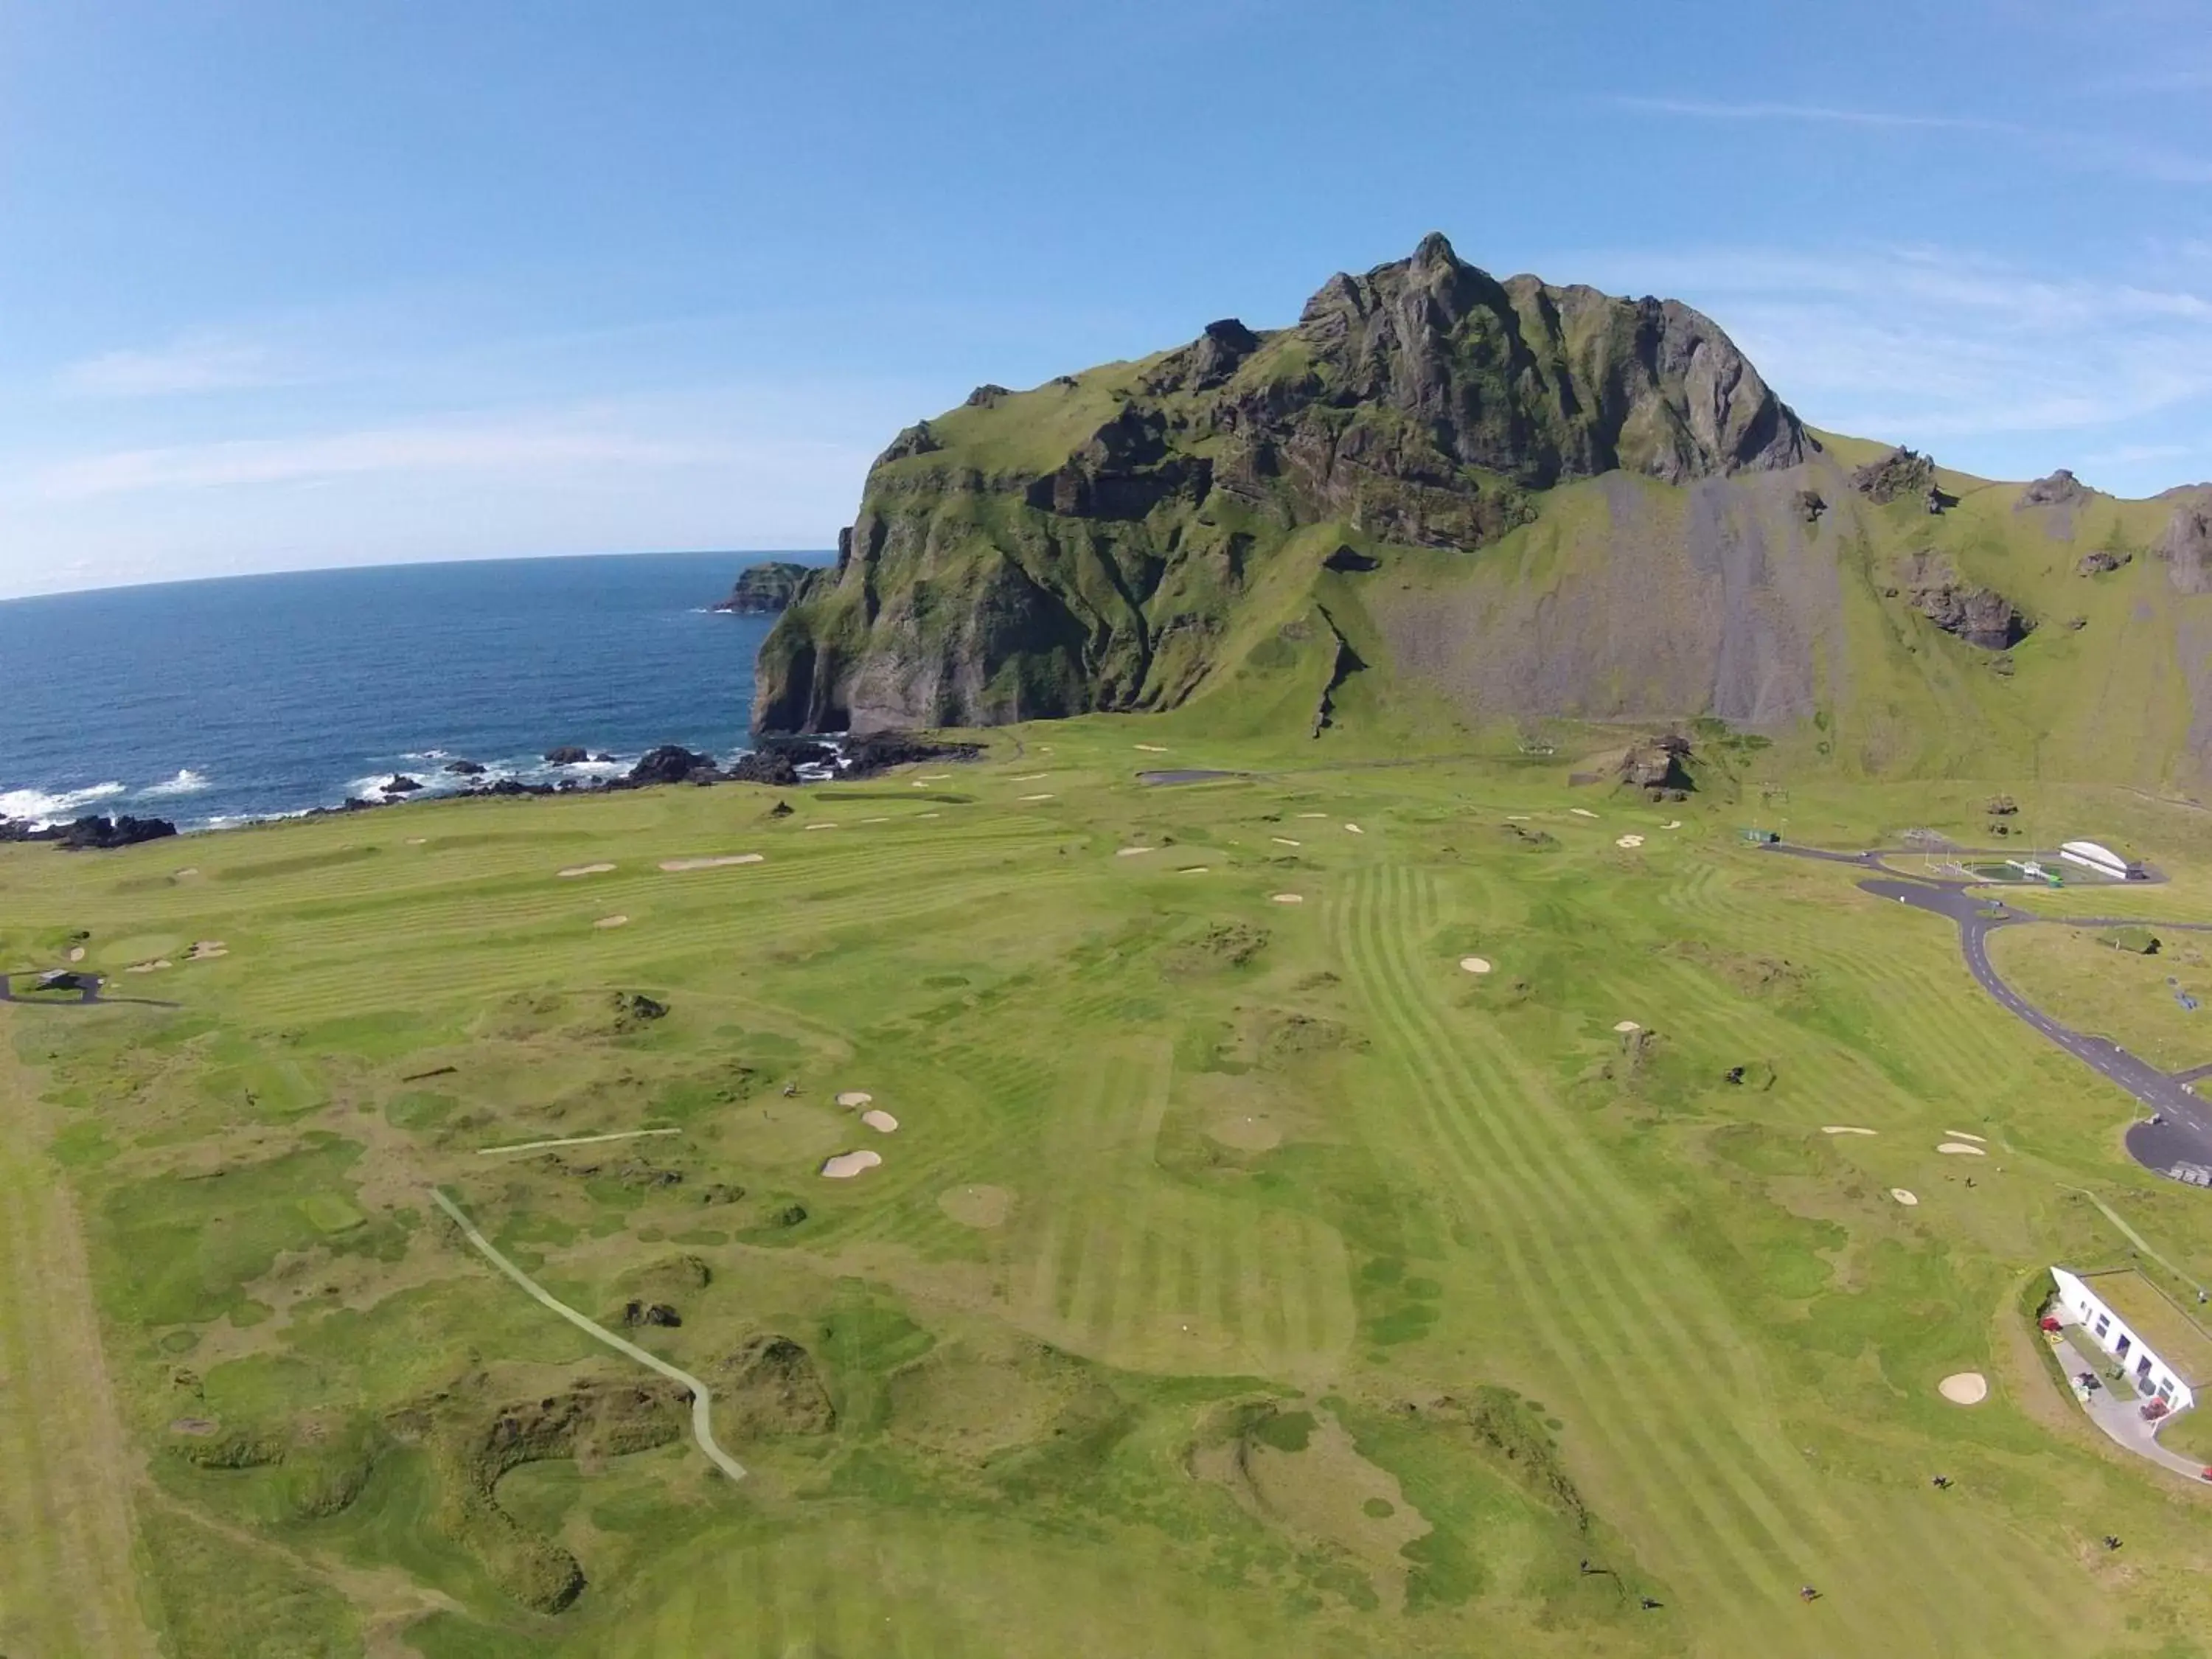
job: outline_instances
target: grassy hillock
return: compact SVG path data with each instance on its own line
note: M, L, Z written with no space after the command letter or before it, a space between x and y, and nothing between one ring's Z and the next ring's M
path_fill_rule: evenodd
M2050 1375L2021 1313L2045 1266L2124 1261L2132 1245L2077 1188L2093 1191L2171 1261L2212 1265L2203 1195L2135 1170L2116 1149L2131 1105L1977 992L1939 920L1858 894L1849 869L1771 856L1739 841L1741 822L1786 811L1793 839L1863 846L1917 825L1972 840L1990 794L2136 846L2178 878L2159 893L2013 895L2057 914L2212 915L2212 818L2121 792L1991 772L1972 782L1858 784L1775 746L1701 738L1686 801L1567 780L1608 734L1420 761L1360 736L1420 712L1355 672L1323 743L1263 730L1245 698L1001 731L987 760L775 797L753 787L417 805L85 856L0 848L0 957L25 970L78 939L113 1002L1 1007L0 1640L8 1652L483 1656L888 1654L2184 1654L2212 1620L2198 1497L2106 1446ZM680 1390L532 1300L442 1218L445 1192L544 1291L711 1386L716 1435L750 1473L735 1484L701 1455ZM2119 974L2195 971L2057 930L2044 997L2087 1021L2088 995L2173 1002ZM1238 670L1263 689L1326 667L1312 636ZM1988 1404L1951 1406L1936 1384L1961 1370L1990 1377ZM1345 628L1363 660L1390 638L1383 606ZM1221 770L1213 782L1148 788L1139 768ZM860 1147L883 1161L849 1181L817 1171ZM1954 1129L1986 1138L1983 1159L1936 1153Z

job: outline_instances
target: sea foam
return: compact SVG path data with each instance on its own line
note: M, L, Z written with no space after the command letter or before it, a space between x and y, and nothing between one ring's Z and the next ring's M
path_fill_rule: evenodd
M36 828L70 819L94 805L128 793L125 784L111 781L71 791L50 792L30 788L0 791L0 819L29 819Z
M138 792L138 799L143 799L172 798L199 793L210 787L210 780L204 775L185 767L170 778L143 788Z

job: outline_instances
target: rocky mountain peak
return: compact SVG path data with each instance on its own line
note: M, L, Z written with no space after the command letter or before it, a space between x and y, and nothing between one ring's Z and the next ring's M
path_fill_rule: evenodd
M1809 447L1801 426L1717 325L1678 301L1621 300L1588 288L1556 289L1527 276L1504 282L1461 259L1443 234L1431 233L1408 258L1329 279L1308 302L1294 332L1323 382L1322 400L1332 406L1388 408L1426 427L1450 462L1498 472L1531 488L1624 467L1670 481L1797 465Z

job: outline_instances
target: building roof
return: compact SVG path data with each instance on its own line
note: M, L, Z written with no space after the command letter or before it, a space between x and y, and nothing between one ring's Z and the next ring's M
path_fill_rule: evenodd
M2079 1274L2085 1285L2172 1370L2193 1389L2212 1385L2212 1335L2136 1269L2131 1267Z
M2130 860L2126 856L2100 843L2085 840L2073 840L2062 843L2062 852L2072 853L2082 857L2124 866Z

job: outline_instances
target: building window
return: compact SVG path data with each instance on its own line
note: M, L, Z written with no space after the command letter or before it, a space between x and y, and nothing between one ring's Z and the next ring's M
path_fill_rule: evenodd
M2097 1317L2094 1330L2095 1336L2100 1340L2107 1334L2110 1324L2109 1317L2101 1315Z

